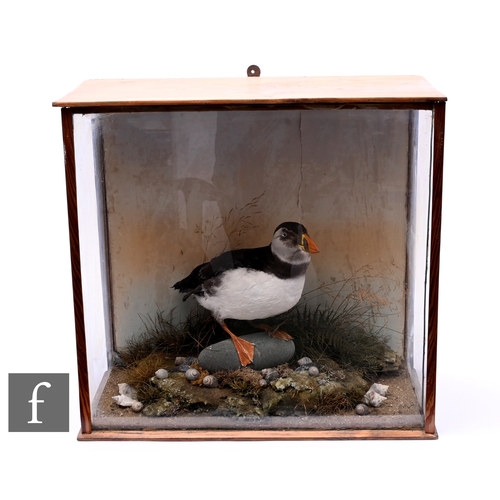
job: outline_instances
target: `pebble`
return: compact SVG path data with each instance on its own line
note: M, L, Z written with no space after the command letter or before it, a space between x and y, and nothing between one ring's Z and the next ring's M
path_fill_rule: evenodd
M359 415L367 415L371 412L366 404L358 404L355 409L356 413Z
M287 341L271 337L267 332L259 332L240 337L253 343L255 347L253 362L248 367L256 370L260 370L264 368L273 367L286 363L291 360L295 353L295 345L292 339ZM198 361L199 365L210 372L221 370L235 370L241 368L241 364L231 339L228 339L207 347L199 354Z

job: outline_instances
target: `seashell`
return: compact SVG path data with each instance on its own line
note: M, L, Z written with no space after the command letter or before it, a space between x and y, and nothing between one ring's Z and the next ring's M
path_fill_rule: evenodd
M355 409L357 415L367 415L371 412L370 411L367 405L360 403L362 404L358 404Z
M315 366L310 366L308 370L309 375L313 377L317 377L319 374L319 369Z
M268 383L264 378L263 378L259 380L259 386L263 388L266 387L267 387Z
M126 395L120 394L122 395L114 396L112 398L119 406L126 407L130 407L136 400Z
M186 372L190 369L190 365L186 364L181 364L183 365L178 365L175 369L175 371L180 372Z
M208 375L204 377L202 382L204 386L210 388L214 388L218 386L218 381L216 377L212 375Z
M185 373L185 378L189 381L193 381L197 380L200 376L200 372L196 369L192 368L189 368Z
M118 386L118 390L120 395L128 396L128 397L132 399L136 399L137 391L127 383L119 383Z
M389 386L376 383L373 383L369 390L372 391L373 391L381 395L382 396L386 396L388 391Z
M167 370L162 368L160 369L159 369L155 372L155 376L159 379L164 379L168 378L169 374Z
M134 401L131 406L131 409L136 413L138 413L142 411L143 407L143 403L139 401Z
M300 366L313 363L312 362L312 360L308 357L304 357L300 359L297 362Z
M372 390L369 390L365 395L363 399L363 401L373 407L379 407L387 398L383 396Z

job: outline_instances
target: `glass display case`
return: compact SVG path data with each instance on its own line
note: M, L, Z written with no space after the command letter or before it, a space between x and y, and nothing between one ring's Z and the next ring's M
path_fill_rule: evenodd
M65 160L81 416L80 440L291 439L435 439L436 354L441 203L446 98L420 76L368 77L239 78L144 80L89 80L53 105L61 108Z

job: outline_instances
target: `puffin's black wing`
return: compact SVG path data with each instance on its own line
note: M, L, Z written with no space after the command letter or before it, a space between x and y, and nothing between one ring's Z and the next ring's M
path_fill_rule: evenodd
M191 294L198 294L202 292L202 286L210 280L214 280L225 271L237 268L246 268L256 270L264 270L273 256L269 246L263 247L230 251L225 252L214 258L209 262L201 264L194 269L187 277L174 284L173 288L185 294L182 300L186 300Z

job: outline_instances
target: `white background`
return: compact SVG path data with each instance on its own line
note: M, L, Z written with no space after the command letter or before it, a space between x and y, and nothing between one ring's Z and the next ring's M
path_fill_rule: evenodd
M105 498L114 494L124 498L342 498L471 498L493 498L497 495L498 451L500 444L500 397L497 380L499 347L498 184L498 56L500 41L494 2L405 1L271 1L150 1L133 2L94 0L83 2L31 1L4 3L0 18L1 156L1 301L3 396L0 451L5 461L0 470L3 488L13 498L31 498L35 491L50 491L50 498ZM448 97L446 137L438 365L437 418L439 440L432 442L229 442L183 443L77 442L79 418L60 111L50 104L89 78L132 78L245 76L249 64L259 64L263 76L421 74ZM70 373L70 433L7 433L8 372Z

